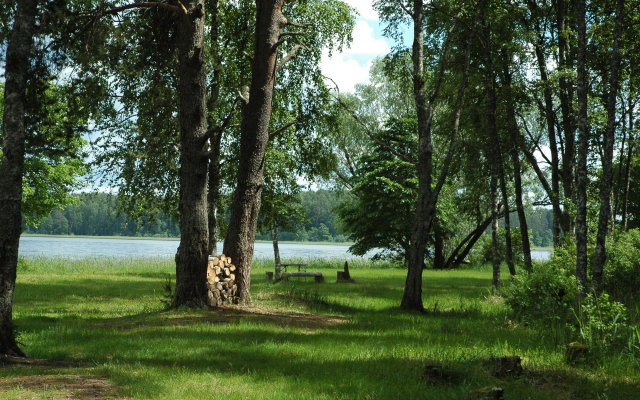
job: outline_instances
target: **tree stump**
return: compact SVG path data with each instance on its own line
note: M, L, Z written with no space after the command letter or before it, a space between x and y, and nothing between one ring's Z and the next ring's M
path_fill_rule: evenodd
M586 361L588 357L589 350L588 346L578 342L570 342L566 347L565 360L566 358L567 363L571 364L575 364Z
M273 281L274 273L269 271L267 272L266 273L266 280L269 282Z
M499 377L519 376L523 371L521 364L522 359L518 356L510 356L506 357L500 357L492 359L493 365L493 372L494 376Z
M355 282L350 276L348 264L348 262L345 262L343 271L337 271L337 282L340 283L355 283Z
M480 400L504 400L504 390L499 387L485 387L472 392L470 398Z

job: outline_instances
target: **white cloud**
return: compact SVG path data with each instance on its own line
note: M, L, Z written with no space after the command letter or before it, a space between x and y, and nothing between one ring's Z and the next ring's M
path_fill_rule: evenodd
M385 39L381 37L376 37L374 30L370 24L363 20L358 20L354 26L353 35L353 41L350 47L344 51L345 54L350 55L370 55L375 56L387 54L390 49L389 45Z
M357 83L367 83L369 80L369 70L373 61L368 61L364 66L355 60L343 54L336 54L331 57L324 56L321 65L322 70L324 75L330 78L338 85L340 92L353 92ZM333 83L329 83L330 88Z
M357 10L360 15L360 17L365 19L374 21L378 20L378 16L377 12L373 8L373 0L341 0Z
M365 83L369 81L369 72L373 58L387 54L390 49L389 45L386 40L381 37L376 37L374 28L367 22L361 19L356 22L353 33L353 41L350 47L339 53L335 53L330 57L326 54L323 55L321 66L324 75L330 78L336 82L341 92L353 92L354 88L357 83Z

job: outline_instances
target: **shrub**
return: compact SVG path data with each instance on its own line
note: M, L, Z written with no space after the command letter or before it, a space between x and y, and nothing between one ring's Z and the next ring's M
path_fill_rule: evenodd
M627 348L631 349L636 345L635 338L635 333L631 326L627 323L627 309L622 303L611 300L608 294L603 293L599 296L591 294L586 295L581 305L580 312L576 314L580 338L583 343L588 345L590 348L602 351L613 350L621 350Z
M640 303L640 229L634 229L626 232L622 232L616 235L613 239L609 241L607 248L607 261L604 269L603 286L606 292L610 293L615 300L624 302L629 308Z
M578 283L571 270L564 268L560 263L552 261L537 264L532 272L524 271L516 276L503 292L504 301L512 310L518 319L528 322L558 322L563 323L572 320L578 292Z

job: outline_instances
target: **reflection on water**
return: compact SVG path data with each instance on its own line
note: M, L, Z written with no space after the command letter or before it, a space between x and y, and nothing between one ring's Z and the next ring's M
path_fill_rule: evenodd
M27 257L40 256L74 258L101 257L115 257L132 258L155 257L170 258L175 255L179 242L175 240L116 239L53 237L37 237L27 236L20 239L20 255ZM320 258L357 258L347 252L348 245L288 244L280 244L281 258L301 258L305 259ZM258 258L270 258L274 256L271 243L255 243L254 256ZM551 252L543 250L536 250L531 252L533 260L544 260L549 258ZM218 243L218 248L222 249L222 243Z

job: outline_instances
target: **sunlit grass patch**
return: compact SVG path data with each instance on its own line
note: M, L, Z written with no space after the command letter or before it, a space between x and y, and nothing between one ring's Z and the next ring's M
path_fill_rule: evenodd
M550 332L511 321L507 308L490 288L491 276L488 270L425 271L424 292L425 314L406 313L398 309L406 271L391 263L368 265L349 262L355 284L336 283L335 271L343 269L343 262L311 260L306 269L324 272L325 283L301 280L267 283L264 272L274 269L271 261L258 261L253 269L253 307L233 307L215 311L166 310L162 302L166 278L175 274L172 260L53 260L29 259L19 274L15 303L15 319L23 349L31 356L79 363L77 368L63 367L39 371L25 367L0 368L0 385L28 375L76 375L105 379L119 397L138 399L194 399L209 398L246 399L464 399L477 388L494 385L505 388L506 398L537 399L631 399L640 392L638 366L627 359L606 359L601 365L572 367L564 363L564 342ZM485 366L489 358L512 355L523 356L524 375L517 379L495 378ZM0 391L16 398L46 398L70 394L63 388L36 389L14 385ZM443 383L425 381L422 377L425 364L439 364L453 378Z

